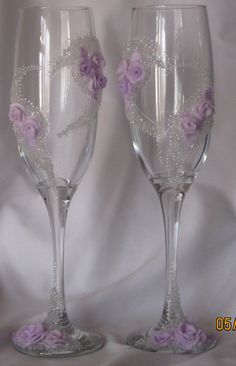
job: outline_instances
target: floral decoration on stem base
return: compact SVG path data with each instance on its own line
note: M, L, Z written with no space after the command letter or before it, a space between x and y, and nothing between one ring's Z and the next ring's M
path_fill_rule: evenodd
M127 340L127 344L136 348L144 350L153 352L160 351L174 353L199 353L210 350L215 347L217 342L216 337L198 326L192 321L185 320L175 325L160 327L154 327L143 333L133 333L128 336Z
M35 356L50 357L61 356L65 357L66 355L70 356L86 354L101 348L104 343L104 339L102 339L100 334L92 333L79 330L71 326L65 329L52 329L45 323L38 322L21 326L20 328L11 334L12 342L18 351Z

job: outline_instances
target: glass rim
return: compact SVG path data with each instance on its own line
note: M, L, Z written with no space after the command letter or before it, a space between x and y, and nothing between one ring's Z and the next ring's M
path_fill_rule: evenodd
M52 10L59 11L66 11L70 12L77 11L91 11L91 7L79 5L70 5L66 6L60 5L38 5L28 5L26 4L19 7L19 10L35 10L39 9L41 10L45 10L54 11Z
M132 8L133 11L138 10L148 11L157 10L169 10L188 9L206 9L207 7L206 5L202 4L183 4L179 3L181 4L158 4L142 5L135 7Z

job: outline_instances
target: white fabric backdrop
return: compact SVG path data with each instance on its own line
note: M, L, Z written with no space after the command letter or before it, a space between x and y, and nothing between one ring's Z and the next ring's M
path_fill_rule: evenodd
M164 270L164 235L160 205L154 191L142 172L132 149L128 123L124 115L122 101L117 89L115 71L121 55L121 48L127 39L130 20L130 10L132 6L150 2L145 0L79 0L76 4L92 6L94 12L97 34L105 54L108 66L106 72L109 79L99 116L99 124L95 152L91 165L72 202L68 218L66 252L66 291L69 313L73 321L84 323L105 333L107 338L106 346L97 353L79 358L52 360L33 359L13 351L7 336L8 330L30 318L43 315L47 307L51 261L51 247L48 217L42 200L31 182L17 153L15 139L7 117L12 69L17 0L0 0L0 111L1 115L0 134L0 249L0 365L9 366L47 365L116 366L186 365L190 366L235 365L236 351L236 339L233 333L223 335L217 348L199 356L181 356L148 353L132 349L124 344L126 333L142 326L150 326L159 318L163 302ZM236 50L236 0L210 0L204 2L208 7L213 45L215 68L216 96L216 118L208 160L187 196L183 209L179 251L179 279L184 310L186 314L213 329L216 316L236 316L236 171L234 165L236 157L235 145L236 131L235 116L236 74L235 70Z

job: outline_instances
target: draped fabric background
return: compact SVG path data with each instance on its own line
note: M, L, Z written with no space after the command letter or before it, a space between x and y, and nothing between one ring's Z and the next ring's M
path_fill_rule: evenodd
M121 56L121 49L128 36L131 7L152 1L145 0L109 0L63 1L64 4L88 5L93 8L97 33L107 60L106 74L109 80L100 112L95 152L89 168L73 199L68 218L66 241L66 290L68 310L72 320L99 330L106 334L107 342L104 348L96 353L78 358L50 360L34 359L18 353L12 348L7 335L9 330L31 318L43 316L47 307L52 262L51 241L48 218L44 204L18 156L15 139L7 117L13 66L13 54L17 6L27 1L0 0L0 170L0 362L1 366L55 365L72 366L118 366L185 365L190 366L235 365L236 353L236 338L233 332L222 335L218 347L210 352L196 356L185 356L149 353L133 349L123 344L128 331L151 325L159 318L163 306L165 253L163 224L159 201L153 189L141 170L132 148L129 127L124 115L122 100L117 89L115 72ZM202 168L184 203L179 246L179 281L184 312L191 317L214 330L216 316L236 316L236 150L235 146L236 134L235 107L236 102L236 0L210 0L204 2L208 7L213 46L215 69L216 107L215 125L207 162ZM30 3L40 4L51 3L37 1L30 0Z

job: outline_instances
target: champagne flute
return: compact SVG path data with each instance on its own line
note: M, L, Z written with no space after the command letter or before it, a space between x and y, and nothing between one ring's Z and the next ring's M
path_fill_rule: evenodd
M143 332L136 332L128 336L127 343L134 347L150 351L167 351L177 353L196 353L211 349L216 343L215 337L185 317L180 302L177 281L177 246L180 212L184 197L194 180L201 165L206 159L213 119L214 106L213 87L213 70L211 45L206 7L201 5L156 5L133 8L132 15L130 36L117 72L120 90L124 99L126 115L130 123L134 150L147 177L153 186L160 199L164 219L166 254L166 287L163 313L159 322L150 329Z
M104 336L91 332L87 332L73 326L68 317L65 303L64 286L64 241L67 212L72 198L90 162L94 148L97 124L97 117L102 95L102 90L106 85L106 78L103 74L105 63L96 35L91 8L65 5L61 7L46 6L40 7L27 7L19 9L15 50L15 72L12 84L9 115L17 140L20 155L33 178L36 186L45 202L50 220L53 243L53 285L50 298L48 314L44 321L31 324L25 324L12 333L12 340L16 349L29 355L51 357L80 355L98 350L104 343Z

